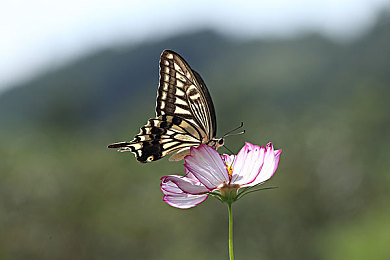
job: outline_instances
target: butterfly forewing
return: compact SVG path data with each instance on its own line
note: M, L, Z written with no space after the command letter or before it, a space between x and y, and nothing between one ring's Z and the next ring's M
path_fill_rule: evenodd
M214 107L212 103L211 98L205 85L199 74L192 70L181 56L171 51L165 50L162 54L160 60L160 82L156 105L156 116L165 114L170 115L176 115L186 119L194 124L203 132L202 136L210 140L216 135L216 124Z
M199 74L191 69L189 65L176 53L172 51L166 50L162 53L160 60L160 78L156 104L156 118L150 119L147 124L140 129L140 133L130 142L126 142L116 143L109 146L111 148L119 148L119 151L130 151L135 154L138 161L143 162L155 161L171 153L178 152L171 158L174 160L181 160L185 155L189 153L189 148L193 146L197 146L203 143L207 143L215 137L216 131L216 121L214 107L209 93L205 84Z

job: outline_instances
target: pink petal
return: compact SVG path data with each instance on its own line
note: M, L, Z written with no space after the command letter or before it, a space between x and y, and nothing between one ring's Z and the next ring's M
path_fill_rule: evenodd
M164 195L163 197L163 201L172 206L175 207L182 209L187 209L195 206L201 203L205 200L206 200L208 196L207 194L197 195L188 194L182 191L175 183L171 181L165 182L163 181L161 184L161 189Z
M282 150L274 150L272 143L268 143L270 144L267 144L265 153L264 158L264 162L262 167L260 171L255 180L251 183L249 183L251 186L259 184L264 182L272 177L276 170L278 166L280 157Z
M164 201L171 206L182 209L186 209L194 207L201 203L207 199L208 195L197 195L184 194L180 195L173 195L175 196L168 195L164 195L163 197L163 201Z
M179 188L178 188L176 184L172 182L162 182L160 185L161 191L162 191L164 195L172 195L185 193Z
M231 183L235 184L244 185L248 184L254 181L258 175L263 165L265 150L266 148L255 145L248 143L247 142L243 148L240 151L236 157L235 161L233 166L232 179Z
M191 150L191 154L185 157L185 165L186 169L192 173L200 182L210 190L212 190L216 188L224 182L228 183L229 181L228 172L225 164L217 151L213 148L207 145L202 144L198 148L192 147Z
M195 176L186 168L185 169L185 176L191 179L197 180Z
M235 159L235 155L230 155L224 154L223 153L222 158L227 165L231 165Z
M170 175L161 178L162 182L162 183L173 182L180 189L185 193L191 194L195 195L210 191L200 182L196 179L192 179L184 176L174 175Z

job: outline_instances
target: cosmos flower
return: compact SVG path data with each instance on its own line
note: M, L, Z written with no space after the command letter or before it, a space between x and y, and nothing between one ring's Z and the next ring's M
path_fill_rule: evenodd
M257 187L272 177L278 167L281 150L274 150L272 143L268 143L265 147L254 145L247 142L237 155L220 155L214 148L203 144L196 148L191 148L191 154L185 157L186 176L174 175L165 176L161 178L161 189L164 195L163 200L170 205L181 209L185 209L193 207L203 202L211 195L226 203L230 204L239 199L244 195L248 193L259 189Z

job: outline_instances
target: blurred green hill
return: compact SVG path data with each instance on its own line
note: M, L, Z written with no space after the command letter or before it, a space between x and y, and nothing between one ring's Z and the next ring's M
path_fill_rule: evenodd
M235 204L235 252L238 259L389 259L390 215L388 200L390 193L390 37L390 16L384 13L370 30L354 41L339 43L315 33L303 34L292 38L248 40L231 39L209 31L201 31L135 46L117 46L79 59L63 67L54 69L0 95L0 224L0 259L227 259L227 213L224 205L210 199L194 209L182 211L170 207L161 201L159 178L164 175L183 173L182 163L170 163L165 159L146 165L138 164L131 154L120 154L105 148L109 143L131 139L148 118L153 116L158 79L158 60L162 49L171 49L181 54L203 77L211 93L216 108L219 136L244 121L247 134L227 139L228 146L237 152L246 140L261 145L270 141L283 150L279 170L268 185L277 185L278 189L251 195Z

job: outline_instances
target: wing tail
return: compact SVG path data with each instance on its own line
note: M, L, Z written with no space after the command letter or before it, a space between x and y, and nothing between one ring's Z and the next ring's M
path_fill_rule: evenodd
M120 152L127 151L131 151L130 147L128 146L132 143L126 142L117 142L119 143L114 143L107 146L109 148L117 148L115 149L119 148L118 151Z

